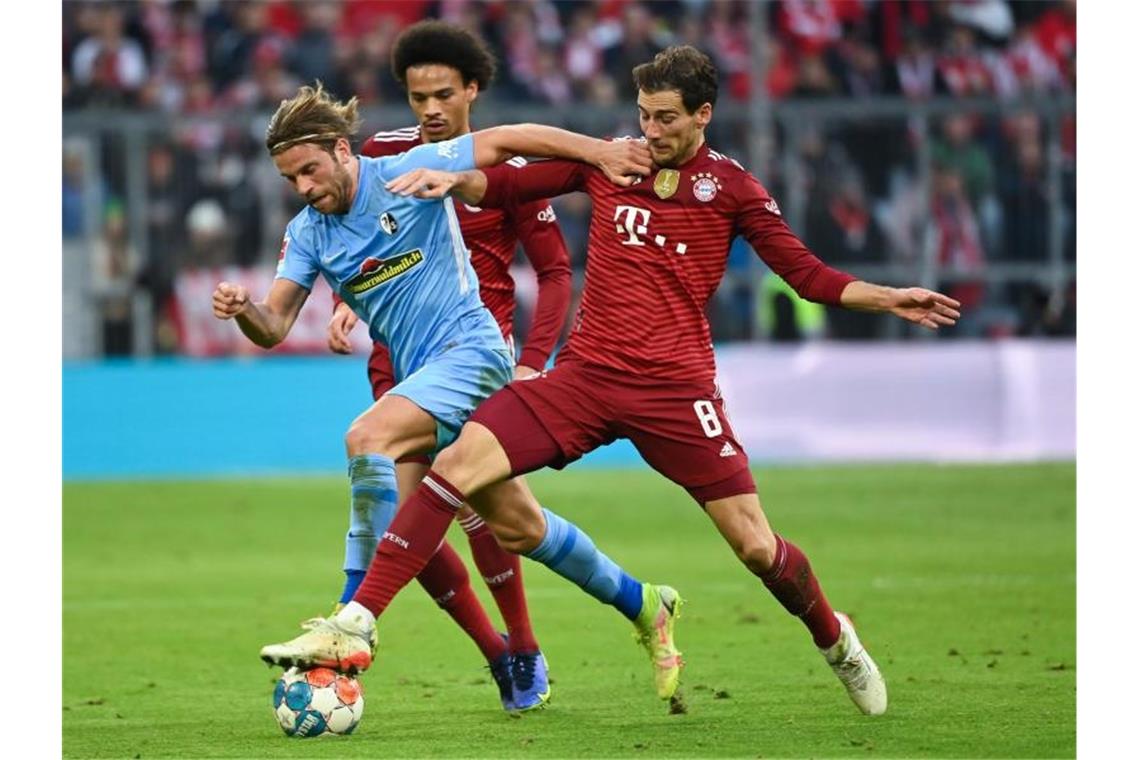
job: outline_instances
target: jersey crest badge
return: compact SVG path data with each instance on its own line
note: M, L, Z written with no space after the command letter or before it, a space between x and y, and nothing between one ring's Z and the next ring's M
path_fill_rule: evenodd
M389 212L384 212L379 217L379 224L382 230L389 235L394 235L398 230L398 224L394 215Z
M764 204L764 208L771 213L775 215L781 215L781 212L775 200L771 199L766 203Z
M716 197L718 190L722 188L718 179L708 172L702 172L694 175L692 178L694 182L693 189L694 197L698 200L706 203L711 201Z
M658 173L653 186L654 191L660 199L664 200L674 195L679 185L680 174L677 170L671 169L662 169Z

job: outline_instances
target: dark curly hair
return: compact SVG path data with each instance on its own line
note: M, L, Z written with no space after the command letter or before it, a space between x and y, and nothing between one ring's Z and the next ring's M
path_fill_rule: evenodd
M708 55L691 46L670 46L656 55L652 61L635 66L632 73L634 82L638 89L650 93L672 90L679 91L685 108L689 113L693 113L705 103L715 106L718 92L718 71Z
M485 90L493 80L496 70L495 56L484 41L464 28L437 20L428 20L416 23L402 32L394 43L391 59L392 74L406 90L406 72L409 67L428 64L438 64L448 66L459 71L465 86L476 81L480 91Z

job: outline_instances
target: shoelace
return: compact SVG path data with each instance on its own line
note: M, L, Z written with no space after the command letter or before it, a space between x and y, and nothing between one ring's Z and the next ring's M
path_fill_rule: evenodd
M511 659L511 676L516 686L523 691L533 689L538 658L538 654L516 654Z
M832 666L842 682L855 688L862 688L866 683L868 676L858 652L854 656L850 656Z

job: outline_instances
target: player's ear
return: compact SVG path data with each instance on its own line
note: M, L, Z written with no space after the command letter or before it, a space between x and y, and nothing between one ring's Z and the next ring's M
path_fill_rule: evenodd
M337 139L334 145L334 155L338 162L345 164L349 162L352 156L352 151L350 142L346 138L342 137Z
M477 98L479 94L479 86L477 80L473 80L469 83L468 83L465 89L466 102L469 104L473 103Z
M710 123L712 115L712 106L710 103L706 102L699 107L694 115L697 123L699 127L704 128Z

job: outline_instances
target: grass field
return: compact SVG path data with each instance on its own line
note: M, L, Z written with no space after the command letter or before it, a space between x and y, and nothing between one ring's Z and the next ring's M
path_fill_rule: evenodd
M367 711L355 736L297 741L283 737L270 712L274 674L256 658L260 645L295 635L297 621L326 611L339 587L348 489L341 479L64 485L64 756L77 757L1062 757L1075 755L1075 467L1072 463L1030 466L900 466L763 470L758 481L770 520L808 554L833 605L850 613L889 682L891 709L879 720L861 717L813 648L809 636L736 561L708 521L681 490L650 473L585 471L534 475L530 481L544 503L587 529L602 548L638 577L674 584L689 601L676 633L687 660L683 681L689 714L669 715L653 694L650 668L623 619L537 564L524 563L535 629L552 666L554 700L546 711L513 719L504 714L477 651L414 584L397 599L380 625L381 647L377 665L363 676ZM453 543L467 557L467 543L453 526Z

